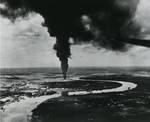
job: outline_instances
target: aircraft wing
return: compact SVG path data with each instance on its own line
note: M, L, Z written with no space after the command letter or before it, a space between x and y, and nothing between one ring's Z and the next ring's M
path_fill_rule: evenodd
M150 40L144 39L128 39L124 40L120 40L123 42L135 45L147 47L150 47Z

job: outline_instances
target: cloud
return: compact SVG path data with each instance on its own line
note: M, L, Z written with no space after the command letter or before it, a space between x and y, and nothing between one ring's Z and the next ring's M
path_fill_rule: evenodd
M32 13L31 13L28 18L28 19L23 20L25 19L20 18L14 23L11 22L7 19L0 16L0 63L1 67L26 67L35 66L33 67L40 66L52 66L52 65L56 66L58 65L55 53L52 48L54 43L55 43L55 38L50 37L47 31L47 28L42 26L41 24L44 20L43 17L38 14Z
M142 32L145 36L145 38L150 39L150 13L149 15L150 11L150 1L148 0L140 0L140 2L138 6L138 8L136 14L136 18L139 24L141 24L142 28Z
M135 46L128 51L124 53L120 52L109 51L104 49L98 50L96 48L89 44L85 45L75 46L72 46L72 60L70 60L70 65L73 66L98 66L100 67L105 66L103 67L112 66L150 66L150 49L145 47ZM79 51L76 51L77 50Z

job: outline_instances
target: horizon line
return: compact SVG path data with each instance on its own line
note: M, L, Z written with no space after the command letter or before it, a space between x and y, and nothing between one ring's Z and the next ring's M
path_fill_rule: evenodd
M143 68L141 67L147 68L145 67L150 68L150 66L71 66L68 68ZM35 68L57 68L62 69L58 66L53 66L55 67L0 67L0 69L22 69Z

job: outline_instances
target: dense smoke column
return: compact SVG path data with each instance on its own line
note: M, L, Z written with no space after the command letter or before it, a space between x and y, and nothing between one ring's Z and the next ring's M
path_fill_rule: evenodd
M63 75L64 79L66 79L66 76L68 68L68 58L70 57L71 53L70 52L70 48L69 37L67 36L60 36L62 35L56 37L56 44L54 46L55 51L56 49L56 54L59 59L61 63L61 68Z

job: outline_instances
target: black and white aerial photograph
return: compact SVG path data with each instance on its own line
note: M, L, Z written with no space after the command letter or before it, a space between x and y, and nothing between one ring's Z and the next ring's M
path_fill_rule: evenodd
M150 122L150 0L0 0L0 122Z

